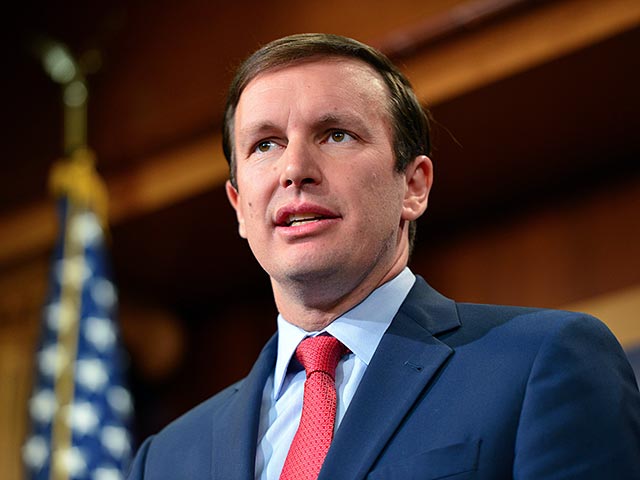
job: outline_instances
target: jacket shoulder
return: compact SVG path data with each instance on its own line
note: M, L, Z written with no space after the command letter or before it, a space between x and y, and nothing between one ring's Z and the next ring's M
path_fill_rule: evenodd
M598 336L614 337L607 326L599 319L586 313L563 310L517 306L465 303L456 303L456 307L462 325L477 329L485 329L502 328L507 331L524 335L531 341L537 338L542 339L576 329Z

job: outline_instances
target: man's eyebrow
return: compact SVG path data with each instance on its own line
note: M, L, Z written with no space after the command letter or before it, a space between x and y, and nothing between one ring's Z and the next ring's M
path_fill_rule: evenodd
M365 125L364 120L359 115L351 113L341 112L339 113L328 113L323 115L319 117L315 123L320 127L327 126L338 126L343 125L347 126L350 124Z
M354 124L365 125L364 119L359 115L352 113L341 112L337 113L332 112L321 115L313 122L317 127L334 126L344 124ZM257 121L244 126L238 130L238 134L244 139L251 139L266 134L271 134L280 129L276 124L268 120L263 121Z
M252 147L253 142L264 136L272 134L279 129L273 122L267 121L258 121L244 126L237 131L238 145L239 149Z
M278 128L273 122L267 121L259 121L254 123L251 123L238 129L238 133L244 137L248 137L252 138L256 135L259 135L268 132L272 132Z

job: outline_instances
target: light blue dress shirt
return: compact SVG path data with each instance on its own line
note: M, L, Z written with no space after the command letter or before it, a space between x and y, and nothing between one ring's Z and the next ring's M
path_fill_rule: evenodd
M275 369L265 386L261 408L256 459L256 480L278 480L287 454L301 418L304 384L306 377L304 370L289 370L289 363L300 341L306 337L326 332L337 338L352 352L341 360L336 370L337 405L335 426L337 430L382 337L415 281L415 275L406 267L399 275L375 290L362 302L335 320L321 332L308 332L286 321L282 316L278 315L278 351Z

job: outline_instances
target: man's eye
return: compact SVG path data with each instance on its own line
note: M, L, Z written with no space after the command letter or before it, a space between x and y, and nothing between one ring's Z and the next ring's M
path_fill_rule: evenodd
M274 142L266 140L268 141L263 141L257 144L257 145L255 149L256 152L265 153L269 151L273 147L273 143Z
M353 138L353 137L347 133L343 131L335 131L330 133L328 140L328 142L333 143L340 143L354 139Z

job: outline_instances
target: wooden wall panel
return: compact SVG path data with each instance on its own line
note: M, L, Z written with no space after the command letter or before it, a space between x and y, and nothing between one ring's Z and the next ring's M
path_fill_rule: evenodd
M613 292L622 291L640 283L640 177L635 177L570 199L541 202L536 208L496 222L467 229L441 243L427 243L413 255L413 268L444 293L458 300L485 303L495 303L559 308ZM418 235L429 236L429 225L426 221ZM624 334L630 337L640 332L640 322L636 322L635 333Z
M586 312L603 320L613 332L625 348L629 350L640 347L640 321L639 317L640 307L640 283L620 290L562 306L562 308L573 311Z
M48 267L48 260L41 257L34 261L0 272L0 478L10 480L22 478L21 449L28 427L28 400L31 390L34 367L35 351L39 333L39 321L45 296Z

